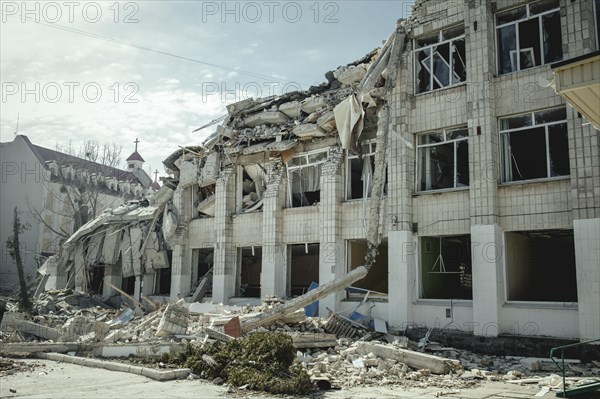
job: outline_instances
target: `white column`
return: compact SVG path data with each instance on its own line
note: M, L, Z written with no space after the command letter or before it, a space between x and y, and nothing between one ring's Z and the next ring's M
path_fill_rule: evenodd
M390 231L388 235L388 321L390 325L401 329L405 329L407 325L413 322L411 309L413 300L416 296L417 291L415 275L418 252L417 243L411 231Z
M471 225L472 260L473 312L474 334L482 336L497 336L500 332L500 310L504 300L504 277L503 273L504 253L504 241L501 226L495 225Z
M580 339L585 340L597 339L600 338L600 218L592 219L578 219L574 220L574 233L576 265L577 287Z

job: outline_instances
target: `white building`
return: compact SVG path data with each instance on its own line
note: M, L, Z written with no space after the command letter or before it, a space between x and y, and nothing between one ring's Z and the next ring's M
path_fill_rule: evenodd
M402 22L383 48L327 76L329 83L306 92L258 100L247 100L228 106L229 116L202 147L191 147L175 153L164 162L172 176L172 198L165 194L154 251L166 251L169 263L156 268L140 266L128 275L130 292L189 298L200 278L212 268L212 299L224 303L241 303L270 295L289 297L304 293L313 281L322 285L364 263L370 229L377 223L381 239L377 261L366 278L354 285L364 291L345 290L320 301L320 312L357 308L366 290L373 291L368 304L360 310L402 329L410 325L453 328L484 336L508 334L594 339L600 335L600 133L546 83L553 80L552 65L599 51L598 0L480 1L424 0L416 2L411 19ZM144 238L160 206L149 207L143 220L126 219L117 229ZM592 75L590 103L580 109L600 109ZM119 248L121 256L142 245L139 240ZM113 284L121 281L119 266L110 265ZM382 203L375 203L377 190L383 192Z

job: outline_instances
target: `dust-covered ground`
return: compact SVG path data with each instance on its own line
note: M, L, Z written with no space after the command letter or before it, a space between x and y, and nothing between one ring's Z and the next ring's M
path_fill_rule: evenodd
M164 382L155 381L142 376L44 360L16 359L18 368L10 375L2 374L0 381L0 398L76 399L85 398L93 399L128 398L158 399L178 398L293 398L290 396L272 396L241 390L233 390L226 386L219 386L203 380L184 380ZM381 399L392 398L416 398L420 399L447 398L482 399L516 399L535 398L540 389L537 385L518 385L501 382L486 381L476 388L456 390L431 387L417 388L407 388L391 385L362 387L318 392L307 397L328 399L373 398ZM540 397L545 398L555 398L555 392L550 392ZM600 396L589 396L595 399ZM3 362L9 359L3 358Z

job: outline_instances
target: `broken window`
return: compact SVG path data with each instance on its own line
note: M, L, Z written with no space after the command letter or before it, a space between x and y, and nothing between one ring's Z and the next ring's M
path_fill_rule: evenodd
M500 119L500 129L503 158L503 178L505 182L570 175L570 167L568 149L568 139L565 106L546 110L534 112L512 117Z
M322 164L328 159L328 148L307 153L291 158L287 164L288 178L288 207L301 207L314 205L320 201L320 181Z
M421 258L421 298L426 299L472 299L472 273L471 240L470 235L421 237L421 246L420 250Z
M353 284L353 287L360 288L365 290L374 291L375 293L388 294L388 248L387 243L382 242L379 247L375 261L366 277ZM347 263L350 271L366 263L365 258L368 249L367 240L347 240ZM350 291L350 299L353 296L352 291ZM361 300L364 296L364 292L360 296Z
M505 236L506 244L508 300L515 301L577 302L576 263L573 230L542 230L533 231L507 232Z
M263 195L266 189L266 170L259 163L254 165L248 165L240 168L238 188L238 212L251 212L259 209L262 207Z
M133 295L135 291L135 286L136 278L135 276L131 276L129 277L123 277L122 280L121 286L121 290L130 295Z
M504 74L559 61L563 58L559 0L541 0L516 8L498 13L496 19L498 74Z
M262 260L262 247L238 248L238 264L237 289L236 296L243 297L249 297L258 298L261 294L261 282Z
M375 162L376 142L364 143L361 147L362 154L358 155L348 154L346 164L346 200L365 198L370 198L373 185L373 177L375 170ZM387 169L386 174L384 188L384 195L387 194Z
M416 93L421 93L454 85L466 81L465 50L465 42L464 29L461 25L441 31L434 34L415 39L415 69Z
M301 295L307 292L312 282L319 283L319 243L314 243L310 244L294 244L288 246L289 271L288 288L289 295L293 297Z
M468 131L467 127L460 127L460 128L445 130L440 132L432 132L418 136L418 174L419 178L418 185L420 191L423 191L464 187L469 185L468 138Z

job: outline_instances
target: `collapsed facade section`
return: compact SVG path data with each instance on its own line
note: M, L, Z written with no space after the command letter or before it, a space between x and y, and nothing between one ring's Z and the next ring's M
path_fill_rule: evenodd
M123 277L135 275L134 292L146 290L146 276L171 267L169 299L185 298L235 303L271 296L290 298L348 274L354 268L375 259L367 277L348 288L319 301L319 313L357 307L366 299L369 316L382 319L399 328L449 326L482 335L523 334L596 339L600 334L600 230L599 163L600 134L548 87L536 83L551 76L550 63L598 50L594 14L577 11L589 3L568 3L551 0L455 3L451 1L429 0L416 2L411 19L399 23L396 31L381 48L349 65L327 74L328 82L307 91L256 100L248 99L228 106L228 116L202 146L182 148L165 160L171 188L164 188L147 210L147 218L120 229L132 248L114 252ZM79 266L90 264L85 244L91 231L74 239L68 259ZM146 245L134 250L134 242L145 243L159 225L162 236L150 257ZM138 262L140 256L159 258L156 266ZM161 250L171 260L163 268ZM577 31L567 20L589 29Z

